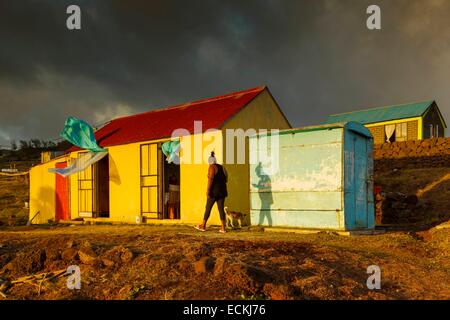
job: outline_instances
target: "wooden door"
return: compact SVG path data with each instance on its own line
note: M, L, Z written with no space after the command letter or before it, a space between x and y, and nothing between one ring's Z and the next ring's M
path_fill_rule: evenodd
M160 166L161 153L157 143L152 143L141 145L140 156L140 176L141 198L141 214L147 218L154 219L162 219L162 204L160 191L161 179L161 164Z

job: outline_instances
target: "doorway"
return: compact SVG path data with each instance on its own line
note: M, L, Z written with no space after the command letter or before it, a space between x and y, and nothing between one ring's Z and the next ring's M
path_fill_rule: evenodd
M109 217L109 202L110 198L109 193L109 154L97 162L88 167L84 170L78 173L78 213L79 217L84 217L88 218L97 217ZM82 158L84 153L79 153L77 157Z
M109 201L109 158L110 157L106 156L94 164L94 187L95 193L94 210L97 217L109 217L109 210L110 212Z
M163 219L180 219L180 166L176 164L172 163L167 163L167 161L163 160L164 162L163 178L164 190L164 210Z
M180 219L180 166L173 163L168 164L161 149L161 143L148 143L140 146L140 181L141 215L148 219Z

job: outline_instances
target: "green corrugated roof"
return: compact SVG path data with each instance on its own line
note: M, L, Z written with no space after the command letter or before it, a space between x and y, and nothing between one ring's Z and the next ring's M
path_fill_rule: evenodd
M296 128L292 128L279 130L275 133L270 131L262 133L255 133L249 137L259 137L273 135L280 135L297 133L302 132L302 133L315 131L328 130L339 128L344 128L348 130L354 131L358 133L367 137L372 138L370 131L360 123L352 121L350 122L337 123L316 125Z
M325 123L331 123L351 121L359 122L363 124L408 118L421 116L434 102L433 100L429 101L426 101L406 104L389 106L382 107L352 112L330 115Z

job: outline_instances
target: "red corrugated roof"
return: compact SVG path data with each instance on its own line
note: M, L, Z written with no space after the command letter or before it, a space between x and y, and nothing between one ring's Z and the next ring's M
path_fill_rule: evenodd
M194 121L202 121L202 131L215 128L220 129L224 123L243 108L254 98L267 87L263 86L242 91L232 93L212 98L204 99L184 104L119 118L113 120L95 132L95 134L98 144L103 147L158 139L170 137L174 130L183 128L192 133L194 132ZM79 148L73 147L67 151L74 151Z

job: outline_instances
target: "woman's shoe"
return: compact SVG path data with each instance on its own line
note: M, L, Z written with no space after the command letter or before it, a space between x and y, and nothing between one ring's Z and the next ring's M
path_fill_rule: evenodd
M197 225L193 227L199 231L203 232L207 231L199 226L201 225Z

